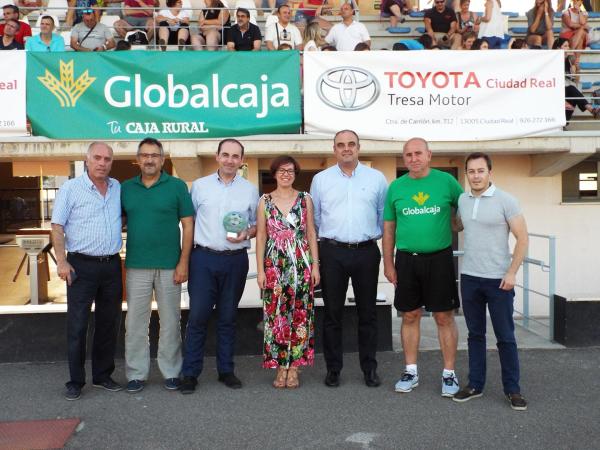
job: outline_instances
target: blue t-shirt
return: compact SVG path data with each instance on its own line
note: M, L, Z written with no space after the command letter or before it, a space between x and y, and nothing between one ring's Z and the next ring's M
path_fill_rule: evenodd
M65 51L65 47L64 40L60 35L52 34L52 38L50 44L48 45L41 40L41 35L39 34L29 38L26 42L25 50L29 51L40 52L46 51L50 52L54 52Z

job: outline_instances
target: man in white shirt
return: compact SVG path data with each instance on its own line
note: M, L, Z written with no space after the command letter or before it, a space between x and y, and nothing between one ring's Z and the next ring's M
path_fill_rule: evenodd
M354 21L353 17L354 13L352 6L348 3L344 3L340 8L340 14L342 18L342 22L337 24L330 30L325 39L328 44L335 46L338 51L353 51L357 44L364 43L371 47L371 42L370 37L366 27L361 23Z
M292 49L303 50L303 40L300 32L296 26L290 23L291 13L291 8L287 5L280 5L277 9L278 22L272 24L267 27L265 37L265 42L268 50L276 50L283 44L288 44Z

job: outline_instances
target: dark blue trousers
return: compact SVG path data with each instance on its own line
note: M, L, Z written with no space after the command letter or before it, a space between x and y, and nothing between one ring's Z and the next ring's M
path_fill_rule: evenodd
M462 306L468 330L469 378L469 386L477 390L483 391L486 378L486 305L489 310L491 320L496 338L501 368L503 388L505 393L520 393L519 379L520 375L517 347L514 332L513 307L514 297L514 290L506 291L499 288L501 280L476 277L462 274L461 279Z
M190 298L190 306L186 334L184 359L182 369L182 376L198 377L202 371L207 328L213 309L216 308L217 318L217 369L220 374L233 372L234 368L233 360L235 341L235 333L237 310L245 285L249 266L247 252L230 255L217 254L200 249L195 249L192 253L190 261L190 273L188 285L188 290Z

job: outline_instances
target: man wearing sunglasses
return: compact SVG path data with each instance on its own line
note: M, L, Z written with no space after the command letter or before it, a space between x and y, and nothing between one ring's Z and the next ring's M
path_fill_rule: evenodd
M258 51L261 47L262 38L259 27L250 22L250 11L244 8L238 8L236 14L237 23L232 26L228 31L227 36L227 50L232 51Z
M432 38L440 47L449 48L451 47L456 48L460 47L461 40L461 36L457 31L457 20L456 15L453 9L446 6L446 0L434 0L434 7L425 11L424 22L426 31Z
M104 51L112 49L116 46L112 33L106 25L97 22L93 9L89 8L82 11L84 21L74 26L71 32L71 41L70 45L73 50L78 51Z

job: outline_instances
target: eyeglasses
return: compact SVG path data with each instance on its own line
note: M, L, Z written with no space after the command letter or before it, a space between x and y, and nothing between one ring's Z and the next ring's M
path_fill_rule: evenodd
M157 153L150 153L152 154L144 153L139 153L138 156L141 159L157 159L161 157L161 155Z
M277 170L277 174L282 175L280 176L286 175L291 176L295 175L296 172L295 169L283 169L281 168Z
M283 40L287 40L288 38L288 33L286 29L283 29L282 32L282 38Z

